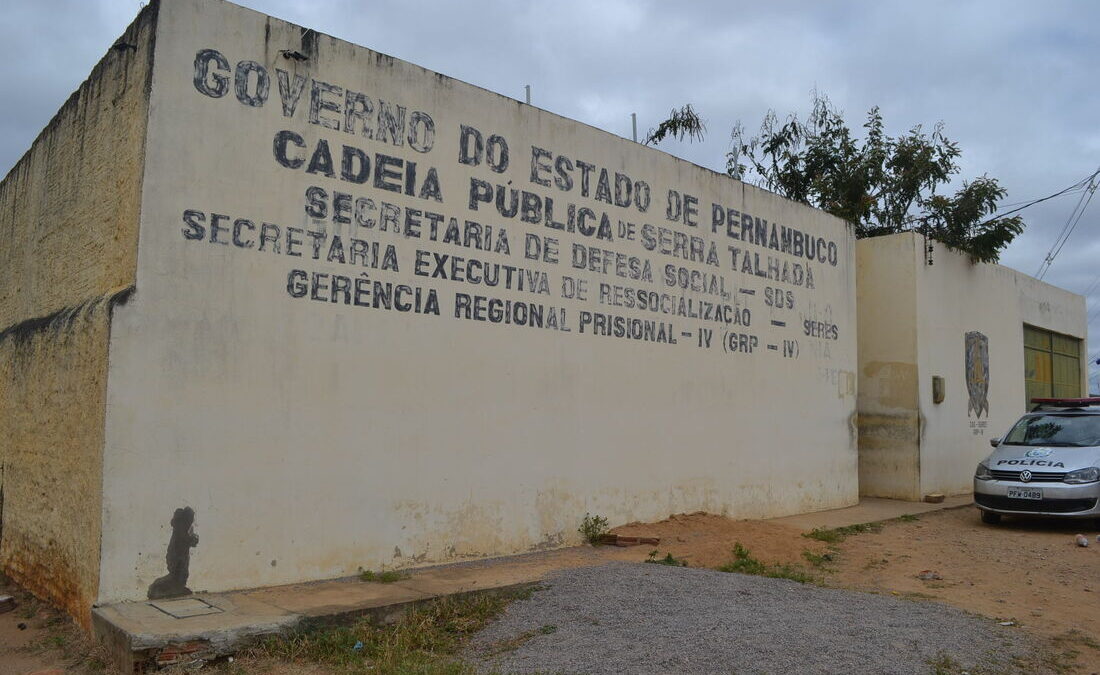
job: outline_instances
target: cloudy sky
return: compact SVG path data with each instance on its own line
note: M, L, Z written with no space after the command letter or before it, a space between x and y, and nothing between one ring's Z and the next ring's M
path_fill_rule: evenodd
M528 83L536 106L630 137L632 112L636 112L641 133L681 104L691 102L708 123L707 141L689 145L666 142L661 148L712 169L722 170L731 127L739 120L753 130L770 107L781 114L807 109L811 89L826 93L853 123L872 106L880 105L891 133L941 120L963 150L963 178L985 173L1001 180L1009 192L1007 204L1056 193L1100 168L1100 90L1094 84L1100 53L1100 2L931 1L770 2L574 0L469 0L462 2L403 0L244 0L241 4L398 57L500 93L521 98ZM138 0L2 0L0 30L8 57L0 67L0 174L7 171L139 10ZM1078 293L1089 290L1093 361L1100 353L1100 198L1088 208L1045 279ZM1077 192L1024 211L1029 228L1003 256L1002 263L1033 275L1082 196ZM1094 365L1093 389L1100 374Z

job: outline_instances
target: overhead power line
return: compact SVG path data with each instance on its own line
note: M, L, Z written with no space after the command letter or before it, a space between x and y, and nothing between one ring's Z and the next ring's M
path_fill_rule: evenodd
M1100 167L1097 170L1085 178L1062 190L1047 196L1029 201L1018 207L1004 212L993 215L979 225L983 225L993 221L1018 212L1037 204L1050 200L1075 190L1087 188L1100 174Z
M1100 284L1100 273L1098 273L1086 290L1080 294L1087 298Z
M999 204L1000 208L1005 208L1023 205L1029 205L1037 201L1040 198L1030 198L1014 202L1005 203ZM1055 196L1062 196L1074 194L1087 188L1087 184L1076 187L1074 187ZM994 217L1000 217L999 215Z
M1077 225L1095 193L1097 186L1095 179L1090 182L1088 189L1082 195L1055 242L1041 264L1035 276L1041 280L1049 270L1054 260L1060 252Z

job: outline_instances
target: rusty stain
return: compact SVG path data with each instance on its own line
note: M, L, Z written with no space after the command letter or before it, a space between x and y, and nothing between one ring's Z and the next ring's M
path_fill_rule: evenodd
M86 570L79 569L69 555L62 551L56 542L49 542L46 547L41 546L42 540L39 536L26 536L23 532L13 536L9 531L6 535L8 541L15 539L11 546L12 551L4 559L4 567L8 576L40 599L45 600L71 616L87 631L91 628L91 608L94 598L89 598L82 584L86 577Z
M7 440L0 449L0 459L5 467L4 539L0 542L0 564L7 573L35 594L69 612L85 629L90 626L90 609L98 591L102 462L104 429L109 311L96 301L90 310L78 312L79 320L58 332L47 329L19 340L0 341L0 435Z

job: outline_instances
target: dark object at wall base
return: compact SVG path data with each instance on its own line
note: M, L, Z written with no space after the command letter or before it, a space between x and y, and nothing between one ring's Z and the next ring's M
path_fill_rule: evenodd
M186 585L189 575L189 563L190 549L198 544L198 538L193 529L195 514L191 507L177 508L171 520L172 532L166 555L168 574L155 580L148 589L148 598L152 600L186 596L192 593Z
M612 534L602 534L597 542L602 545L612 545L622 547L645 545L655 546L659 545L660 539L656 537L647 537L627 536Z

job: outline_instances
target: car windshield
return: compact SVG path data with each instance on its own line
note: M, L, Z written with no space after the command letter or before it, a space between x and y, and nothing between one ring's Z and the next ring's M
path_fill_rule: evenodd
M1070 415L1040 414L1021 418L1006 436L1003 442L1008 445L1043 446L1068 446L1079 447L1100 445L1100 415Z

